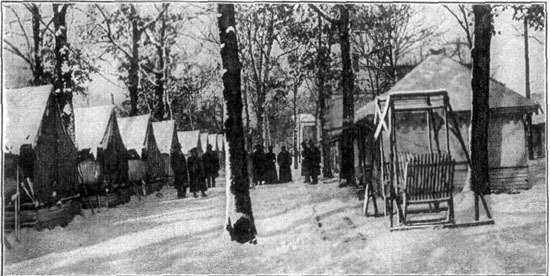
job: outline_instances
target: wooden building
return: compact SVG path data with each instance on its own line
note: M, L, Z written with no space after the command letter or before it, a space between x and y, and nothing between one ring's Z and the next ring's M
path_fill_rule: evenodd
M164 180L164 162L157 144L153 130L151 117L147 115L122 118L118 118L119 127L123 142L129 154L128 158L129 174L130 181L134 182L143 180L149 184L148 194L152 190L160 189Z

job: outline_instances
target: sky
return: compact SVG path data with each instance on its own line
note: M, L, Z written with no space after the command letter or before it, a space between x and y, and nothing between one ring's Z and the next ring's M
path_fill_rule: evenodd
M493 36L491 43L491 68L493 77L520 94L525 95L524 43L521 34L523 27L521 23L513 21L511 11L506 11L495 18L495 29L501 33ZM109 73L116 71L116 61L100 63L103 75L96 74L92 76L93 81L89 85L89 99L80 101L92 106L110 103L112 93L116 104L121 104L126 98L126 90L123 83L117 80L116 76ZM463 32L454 17L439 4L428 4L426 5L414 5L418 11L413 20L437 25L442 35L439 40L450 41L459 36L465 37ZM529 39L531 89L532 93L544 93L546 89L546 71L545 32L532 33L538 39ZM22 60L4 51L4 64L3 68L4 86L9 87L20 82L25 76L29 77L30 73ZM202 19L188 25L182 33L195 35L202 29L211 29L216 36L215 20L211 17ZM219 56L204 51L189 56L197 61L212 62L219 62ZM196 46L190 37L182 37L179 44L184 47L191 48ZM4 8L4 24L11 19L13 23L13 17L8 10ZM435 49L439 45L433 45ZM3 32L6 34L6 27Z

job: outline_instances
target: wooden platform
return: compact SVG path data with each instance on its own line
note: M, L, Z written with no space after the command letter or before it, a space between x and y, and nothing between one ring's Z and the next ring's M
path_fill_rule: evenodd
M58 226L66 227L73 219L77 215L81 213L81 205L79 201L71 200L73 201L68 201L62 204L47 208L35 209L34 205L30 204L22 204L20 213L21 227L32 227L38 230L46 229L52 229ZM4 214L4 229L7 233L13 231L14 227L14 210L11 208L6 208Z
M98 208L102 207L106 208L110 208L115 207L121 204L123 204L129 201L125 191L124 193L116 192L114 193L110 193L106 195L98 195L85 197L81 198L82 204L83 209Z
M529 182L529 167L524 167L495 168L490 168L489 174L492 192L502 192L512 190L531 189L533 184ZM467 167L460 165L456 166L454 181L455 192L461 191L464 187L467 176Z

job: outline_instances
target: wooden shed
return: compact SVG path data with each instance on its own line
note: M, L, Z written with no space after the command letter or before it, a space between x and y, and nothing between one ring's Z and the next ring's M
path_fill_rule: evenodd
M161 185L162 187L164 171L164 163L153 131L151 115L138 116L122 118L118 118L119 127L122 138L129 155L129 175L130 181L134 181L144 180L151 185L155 185L154 191ZM137 161L142 161L145 165L144 167Z
M201 139L200 131L196 130L197 131L178 131L177 133L179 141L181 145L181 150L188 159L189 156L189 151L194 148L198 148L199 152L203 152L202 146Z
M70 199L77 196L77 149L64 126L61 111L55 102L51 85L31 87L11 90L4 89L3 116L4 120L3 131L3 140L4 166L3 181L6 219L13 208L11 199L17 190L17 178L21 184L19 188L22 209L29 208L26 212L30 215L21 218L21 222L31 224L39 229L68 223L76 213L80 213L80 207L71 204Z
M165 121L157 122L152 122L155 138L164 162L164 172L165 182L169 183L173 183L174 178L174 174L172 169L170 160L171 154L171 149L175 147L175 145L179 143L178 137L174 120L169 120Z
M526 144L526 128L525 115L536 111L538 106L535 102L520 95L496 80L491 79L490 89L489 159L491 190L502 190L524 188L530 188L527 178L528 170ZM385 97L392 92L425 91L442 89L448 91L450 103L457 118L461 134L467 146L469 145L469 130L471 118L472 93L471 88L471 70L450 58L443 55L431 55L391 88L389 92L378 97ZM426 115L410 113L396 118L399 126L405 126L398 129L397 135L401 142L397 151L417 153L425 152L430 146L427 138L428 132L426 128ZM467 174L467 159L457 138L451 135L451 155L458 161L455 176L455 187L460 187L464 185ZM356 122L372 122L375 110L375 102L370 102L358 110L355 115ZM389 138L386 134L383 141L385 148L389 145ZM441 126L441 119L433 122L440 130ZM439 140L440 148L446 148L445 141Z

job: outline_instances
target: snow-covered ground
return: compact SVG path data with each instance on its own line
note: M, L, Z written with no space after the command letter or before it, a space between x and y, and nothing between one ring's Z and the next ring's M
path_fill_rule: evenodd
M543 178L532 189L518 194L496 194L488 197L496 225L451 229L429 229L394 232L389 232L389 220L385 217L364 217L361 212L362 204L356 197L354 191L348 188L338 188L336 180L316 185L306 185L299 181L289 184L260 186L251 191L255 219L258 232L258 245L229 242L223 231L225 204L223 181L220 177L218 187L209 190L207 198L177 200L175 190L165 187L160 193L139 201L136 197L128 204L110 209L101 209L96 215L86 211L83 216L77 216L68 227L39 231L23 229L21 243L13 243L14 249L4 250L5 258L4 274L238 274L342 274L397 273L464 274L546 273L546 232L547 188ZM457 212L458 220L467 221L472 219L469 196L458 195ZM10 233L7 240L14 241Z

